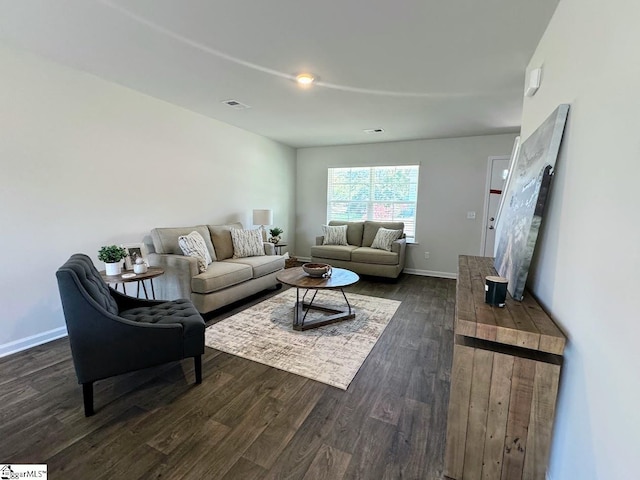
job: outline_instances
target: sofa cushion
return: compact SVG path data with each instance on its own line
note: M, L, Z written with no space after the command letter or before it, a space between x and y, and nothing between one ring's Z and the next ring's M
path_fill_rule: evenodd
M243 265L247 265L251 267L253 271L253 278L257 278L281 270L285 267L285 258L279 255L265 255L261 256L257 256L242 258L225 260L224 262L234 263Z
M209 253L203 238L198 232L194 231L187 235L179 236L179 245L184 255L196 258L198 262L199 271L202 272L206 271L207 266L213 261Z
M233 258L242 258L265 255L263 244L263 236L261 230L230 229L233 246Z
M138 307L121 312L119 316L129 320L142 323L163 324L181 324L183 327L184 337L188 336L202 334L205 328L205 322L199 313L190 301L185 299L180 299L173 301L147 307Z
M348 261L352 259L351 256L353 251L359 248L359 247L351 245L341 246L343 245L323 245L319 246L311 246L311 256L313 257Z
M323 245L347 245L347 226L345 225L338 226L322 225L323 235Z
M232 224L218 225L208 225L208 229L210 234L210 239L216 252L217 259L222 260L232 258L233 254L233 244L230 231L233 228L237 228L241 229L243 228L241 223L230 223Z
M343 225L347 225L347 244L352 245L361 246L364 226L364 222L352 222L334 221L330 221L329 224L331 226Z
M253 272L250 266L242 264L223 262L218 261L209 265L206 271L193 277L191 281L191 286L192 292L196 293L205 294L213 292L238 284L251 279Z
M402 230L392 230L380 227L377 232L375 237L372 243L371 248L384 250L391 251L391 247L394 241L400 238L402 234Z
M361 263L387 265L397 265L399 262L399 257L398 253L369 247L359 247L352 252L351 257L351 261Z
M205 225L201 225L193 227L161 228L156 228L151 231L151 236L153 241L155 252L161 254L171 254L184 255L179 245L179 237L190 233L194 231L198 232L203 238L208 251L212 260L216 260L216 253L214 249L209 231Z
M365 221L364 224L364 229L362 243L361 245L364 247L371 247L371 246L379 228L382 227L387 229L404 231L404 222L387 222Z

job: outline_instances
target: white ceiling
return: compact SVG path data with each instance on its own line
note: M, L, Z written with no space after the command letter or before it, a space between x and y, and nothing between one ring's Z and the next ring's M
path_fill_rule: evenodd
M524 70L559 0L108 0L4 0L0 2L0 40L180 106L295 147L330 145L503 133L519 130L524 80ZM319 82L310 89L300 89L291 78L303 70L319 75ZM252 106L238 111L220 103L230 98ZM376 135L364 134L363 129L383 128L386 132Z

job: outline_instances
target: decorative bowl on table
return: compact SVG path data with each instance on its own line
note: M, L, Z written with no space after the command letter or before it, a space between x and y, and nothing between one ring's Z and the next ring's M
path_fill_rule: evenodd
M302 265L303 271L312 277L318 277L329 276L331 271L331 266L327 264L321 263L306 263Z

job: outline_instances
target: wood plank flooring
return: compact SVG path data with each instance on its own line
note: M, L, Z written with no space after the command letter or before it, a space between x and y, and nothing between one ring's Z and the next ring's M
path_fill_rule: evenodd
M442 479L449 384L452 357L455 281L402 274L397 283L365 278L346 291L402 301L401 305L347 391L346 391L208 348L203 359L203 383L195 386L192 360L177 362L97 382L95 386L95 416L84 418L81 389L76 380L67 339L62 339L0 359L0 463L48 463L49 479L154 479L290 480L390 479L429 480ZM266 292L206 317L210 325L279 292Z

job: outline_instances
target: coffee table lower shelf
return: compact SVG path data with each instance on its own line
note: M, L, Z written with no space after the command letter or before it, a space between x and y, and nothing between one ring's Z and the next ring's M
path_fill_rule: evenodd
M296 292L297 299L295 309L293 325L293 329L299 331L303 331L355 318L356 314L354 310L349 303L343 289L339 289L345 299L348 308L346 311L315 304L313 302L317 292L316 289L310 302L303 301L306 293L301 301L299 297L300 288L296 288ZM306 316L309 310L316 310L334 314L329 316L312 320L306 321Z

